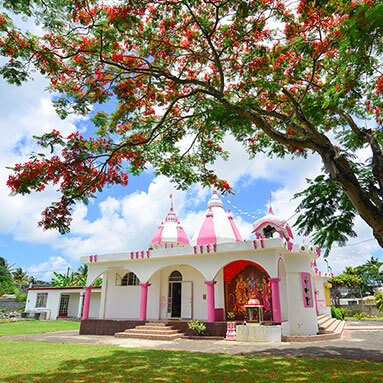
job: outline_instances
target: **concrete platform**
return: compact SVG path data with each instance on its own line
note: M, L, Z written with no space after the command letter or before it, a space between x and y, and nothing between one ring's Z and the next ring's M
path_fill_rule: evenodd
M241 342L281 342L282 334L281 325L271 326L253 325L249 324L247 325L240 325L236 326L236 341Z

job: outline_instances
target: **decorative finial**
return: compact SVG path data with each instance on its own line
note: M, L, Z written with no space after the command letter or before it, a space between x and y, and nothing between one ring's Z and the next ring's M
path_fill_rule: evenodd
M269 210L269 214L274 214L273 211L271 204L272 199L272 195L270 192L270 199Z
M170 211L173 212L173 203L172 194L169 195L171 202L171 206Z
M217 194L216 186L214 184L213 194Z

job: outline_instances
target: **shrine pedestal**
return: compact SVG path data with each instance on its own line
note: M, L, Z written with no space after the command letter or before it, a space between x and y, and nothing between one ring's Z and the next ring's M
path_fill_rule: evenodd
M236 341L247 342L281 342L282 332L280 325L273 326L269 326L255 325L247 324L249 325L240 325L236 326Z

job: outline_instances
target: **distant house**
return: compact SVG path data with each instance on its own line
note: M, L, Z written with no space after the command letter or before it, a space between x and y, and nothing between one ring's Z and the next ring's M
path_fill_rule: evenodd
M28 289L28 294L25 309L28 317L32 317L40 319L55 320L60 317L81 318L84 300L84 295L85 291L83 287L33 287ZM94 289L94 294L89 309L91 315L97 316L99 311L101 286L96 286Z

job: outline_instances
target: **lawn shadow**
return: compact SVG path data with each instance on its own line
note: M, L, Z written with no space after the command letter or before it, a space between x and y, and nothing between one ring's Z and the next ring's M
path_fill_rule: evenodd
M48 383L71 382L212 382L288 382L295 381L298 376L300 381L321 382L333 382L335 378L340 382L358 382L360 377L373 383L383 381L383 372L372 363L366 362L333 361L318 359L287 359L275 357L243 356L231 356L219 354L208 354L159 350L123 349L109 348L102 353L100 348L89 347L89 357L73 358L60 362L57 368L47 368L46 372L36 373L24 373L6 377L2 382L44 382ZM60 344L51 352L60 356ZM347 374L347 379L343 379Z
M289 348L272 348L249 354L260 356L270 356L303 358L318 358L350 360L366 360L378 362L383 362L383 351L372 349L367 349L355 347L334 347L327 344L322 347L315 346L311 346L296 348L293 347Z

